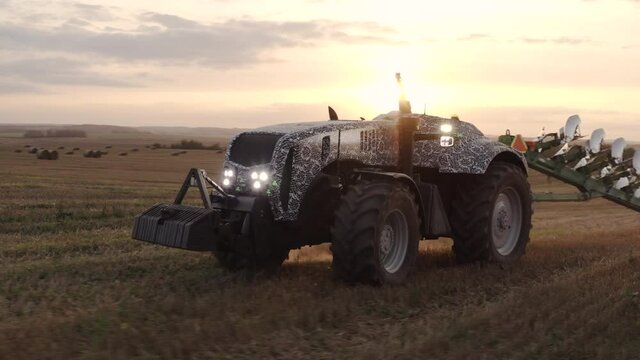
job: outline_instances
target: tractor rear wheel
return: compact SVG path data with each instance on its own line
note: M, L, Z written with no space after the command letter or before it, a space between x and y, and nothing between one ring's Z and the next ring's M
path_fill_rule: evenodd
M523 170L513 164L502 162L498 162L491 165L484 175L470 176L459 184L456 196L452 204L451 223L454 240L453 248L458 262L463 263L478 261L487 261L501 263L511 263L524 255L531 227L532 209L532 200L530 186Z
M420 238L420 221L414 195L407 187L397 183L363 181L351 187L342 197L335 215L335 221L331 231L332 236L333 270L335 277L350 283L385 284L401 284L413 269L418 252L418 245Z

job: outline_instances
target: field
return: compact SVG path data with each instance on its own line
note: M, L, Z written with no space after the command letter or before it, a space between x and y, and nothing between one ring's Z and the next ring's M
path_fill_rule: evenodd
M171 150L149 150L143 146L155 141L151 136L119 135L72 140L0 138L0 359L134 359L242 359L246 358L319 359L417 359L634 359L640 350L640 215L600 199L586 203L535 203L534 227L526 256L513 267L455 265L448 239L422 243L416 272L404 286L377 288L363 286L349 287L331 280L331 255L326 245L293 251L279 274L269 277L230 273L218 267L210 254L168 249L130 240L132 217L154 203L171 201L189 167L204 167L217 179L223 155L212 151L191 151L179 156L170 156ZM37 160L33 154L13 152L25 145L100 148L112 143L109 155L99 159L84 158L77 152L54 161ZM534 172L531 178L535 191L573 191ZM136 147L140 149L123 158L116 154Z

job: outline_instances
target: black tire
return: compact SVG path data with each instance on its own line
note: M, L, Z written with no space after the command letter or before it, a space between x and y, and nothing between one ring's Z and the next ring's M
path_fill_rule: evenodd
M287 238L279 225L273 221L273 217L268 204L261 198L260 202L249 216L250 230L247 236L235 235L242 231L238 228L234 230L232 225L224 227L220 236L227 240L220 242L213 252L221 266L233 271L242 270L264 271L268 273L276 272L288 256L290 248L285 239Z
M459 184L453 201L450 220L454 239L453 249L458 263L466 263L478 261L506 264L511 263L524 255L531 227L532 209L532 198L529 184L523 170L514 164L502 162L496 162L491 165L484 175L468 176Z
M407 187L397 183L362 181L348 189L341 199L336 214L334 224L331 230L333 261L332 265L334 276L349 283L363 283L377 285L402 283L413 269L418 252L418 244L421 236L419 215L414 195ZM398 234L406 234L406 236L393 237L394 223L398 226ZM380 245L387 248L386 257ZM384 234L386 240L381 240Z

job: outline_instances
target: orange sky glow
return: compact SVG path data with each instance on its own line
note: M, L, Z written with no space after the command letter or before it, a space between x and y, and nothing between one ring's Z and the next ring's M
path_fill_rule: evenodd
M284 122L326 120L326 105L334 106L341 118L370 118L398 107L394 72L402 72L414 111L443 116L456 114L490 134L502 133L507 128L533 137L543 128L558 129L567 117L577 112L583 118L583 133L603 126L610 137L621 136L640 141L640 39L640 0L597 0L401 1L387 2L326 0L273 2L240 0L126 1L95 2L20 0L0 0L0 123L86 123L103 124L238 127L246 128Z

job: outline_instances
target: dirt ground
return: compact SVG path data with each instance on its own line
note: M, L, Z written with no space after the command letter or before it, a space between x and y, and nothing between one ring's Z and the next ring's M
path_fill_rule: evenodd
M0 136L0 359L173 359L178 358L211 359L276 358L289 359L638 359L640 346L640 214L600 199L584 203L536 203L531 239L526 256L514 267L455 265L449 238L422 243L416 271L404 286L390 287L347 286L331 280L331 255L326 245L293 251L278 276L250 278L222 270L211 255L164 248L129 239L134 215L157 202L171 202L189 167L205 167L213 178L219 178L222 155L212 151L191 151L179 156L171 156L172 150L150 150L144 147L154 139L123 135L115 138L59 139L30 140ZM65 147L58 161L37 160L25 146ZM573 190L533 172L530 177L535 191L569 191ZM97 160L63 153L74 147L102 149L108 144L113 145L106 156Z

